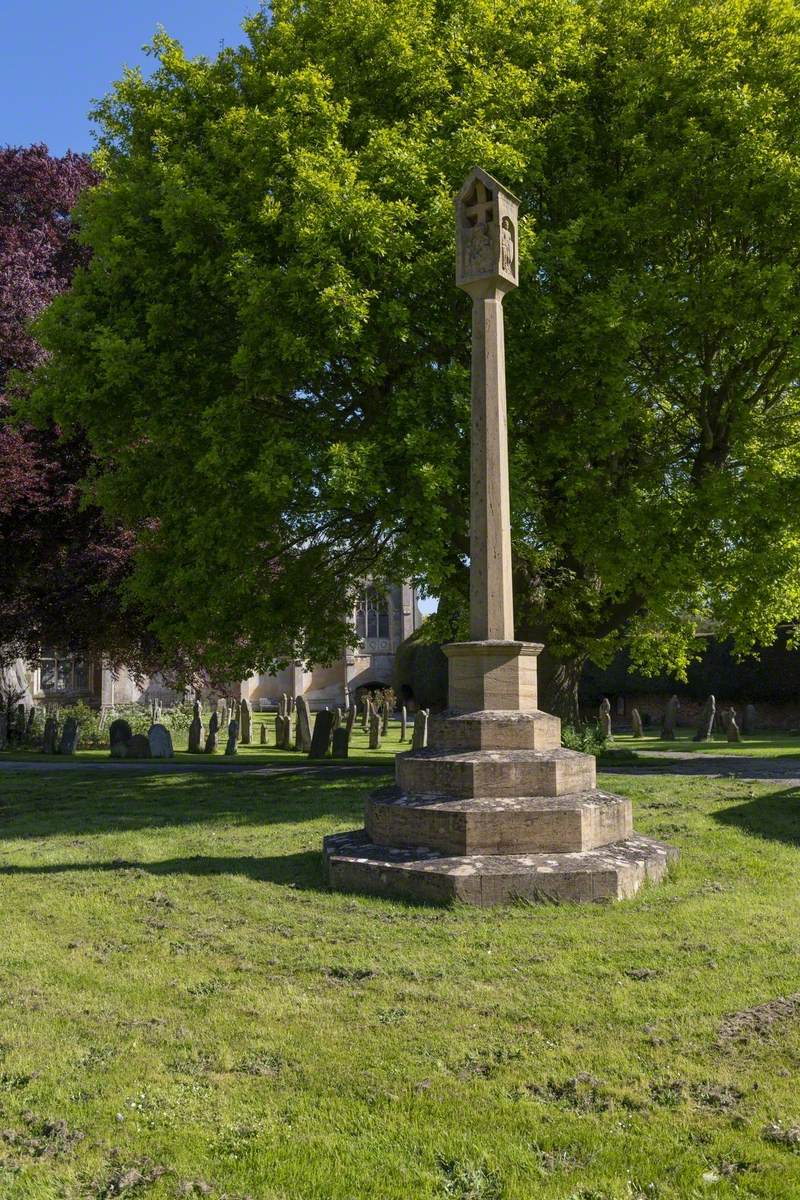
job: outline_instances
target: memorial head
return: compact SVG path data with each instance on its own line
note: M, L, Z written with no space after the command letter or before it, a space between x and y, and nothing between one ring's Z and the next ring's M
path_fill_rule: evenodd
M468 291L483 284L507 289L518 285L518 237L517 233L519 201L512 194L482 168L473 168L456 198L456 285Z

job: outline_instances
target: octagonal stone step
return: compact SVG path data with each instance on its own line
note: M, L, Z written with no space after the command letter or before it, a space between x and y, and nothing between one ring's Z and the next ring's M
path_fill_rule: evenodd
M395 762L395 776L398 787L407 794L446 794L455 798L534 796L553 796L593 790L596 783L596 764L593 756L562 748L544 751L522 750L488 751L422 750L397 754Z
M647 880L657 882L666 875L669 863L678 857L676 848L635 834L619 842L590 851L555 854L540 854L445 856L433 851L391 849L371 843L365 829L326 837L323 850L329 883L335 889L395 898L444 903L455 901L486 907L519 899L582 902L617 900L632 897Z
M559 796L469 798L435 795L430 796L408 795L395 786L373 792L366 800L365 825L371 843L392 847L422 847L450 855L583 851L625 839L632 832L632 807L629 799L596 790Z
M517 712L505 710L483 710L470 713L459 713L451 709L429 720L428 747L436 749L477 750L492 750L525 749L543 751L559 748L561 744L561 722L558 718L540 710Z

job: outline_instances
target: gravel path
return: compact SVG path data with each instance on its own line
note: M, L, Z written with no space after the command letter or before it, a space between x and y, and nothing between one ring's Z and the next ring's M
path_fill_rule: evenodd
M663 775L723 777L751 780L776 781L800 786L800 756L767 758L752 756L655 750L641 752L641 762L635 763L603 764L598 768L604 774Z

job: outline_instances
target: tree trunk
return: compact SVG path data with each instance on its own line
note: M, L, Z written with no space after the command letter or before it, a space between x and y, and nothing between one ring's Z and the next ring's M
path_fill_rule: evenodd
M538 659L538 672L539 708L561 718L563 724L579 728L582 724L579 706L579 684L587 656L577 656L569 659L557 660L553 658L545 647Z

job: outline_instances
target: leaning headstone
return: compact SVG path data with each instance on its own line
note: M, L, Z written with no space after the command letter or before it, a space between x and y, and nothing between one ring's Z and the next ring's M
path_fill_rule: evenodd
M250 705L248 699L242 699L240 706L240 716L241 726L240 739L243 744L247 745L251 744L252 736L252 717Z
M78 720L74 717L68 717L65 721L60 740L59 745L58 753L62 755L72 755L76 753L79 742L79 725Z
M310 752L312 739L309 708L305 697L301 695L296 697L295 704L297 714L296 727L296 748L306 755Z
M643 735L643 728L641 716L637 708L632 708L631 716L633 736L640 739Z
M110 753L112 758L126 758L128 746L133 735L132 729L128 721L122 718L117 718L110 724L109 731Z
M332 734L333 715L329 710L325 709L316 714L309 754L310 759L321 759L326 757L330 751Z
M400 742L403 743L406 741L407 733L407 710L404 704L401 709L400 738Z
M345 730L347 735L348 745L350 740L356 716L356 711L355 706L351 705L347 712L345 723Z
M756 708L750 703L745 706L741 730L744 735L749 735L755 732L757 717Z
M375 750L381 748L381 718L378 712L374 711L370 717L368 749Z
M676 735L675 732L677 721L678 712L680 707L677 696L673 695L667 704L662 722L661 737L662 740L675 740Z
M608 698L604 697L599 707L598 713L600 730L602 736L607 739L612 736L611 711L611 706Z
M332 757L335 759L347 759L349 755L349 733L346 725L343 725L333 731L332 740Z
M5 750L8 746L8 718L6 712L0 712L0 750Z
M429 710L423 709L419 709L415 715L412 737L412 749L416 750L427 748L428 732L428 724Z
M209 722L208 734L206 738L204 752L210 754L216 751L219 727L219 714L216 708L212 713Z
M133 735L128 744L126 757L129 759L148 759L152 758L149 740L147 736L140 734Z
M708 697L702 709L698 720L697 731L692 741L699 742L707 741L711 738L715 720L716 712L716 703L713 694Z
M736 718L735 708L731 707L726 714L726 733L728 742L741 742L741 735Z
M226 756L232 756L237 754L237 744L239 733L239 724L234 718L229 722L228 731L228 737L226 746L224 752Z
M167 728L161 723L154 723L150 728L147 735L151 750L151 757L156 758L174 758L174 751L171 736Z
M42 745L42 753L52 755L57 752L58 738L58 720L54 717L47 717L45 722ZM112 756L114 752L114 743L112 741Z

